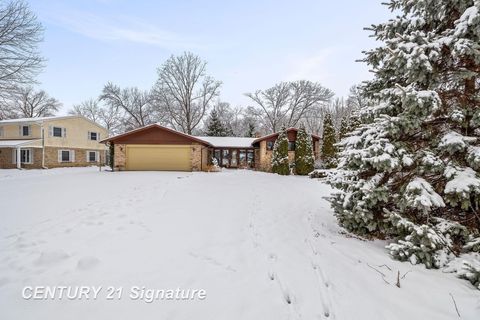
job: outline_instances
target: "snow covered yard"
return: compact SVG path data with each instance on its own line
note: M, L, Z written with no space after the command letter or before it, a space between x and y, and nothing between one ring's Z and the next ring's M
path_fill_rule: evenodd
M100 172L95 168L41 170L0 170L0 319L241 319L458 319L452 296L455 300L462 319L478 319L480 315L480 292L467 282L441 272L391 260L386 253L383 241L368 242L345 236L337 225L328 203L324 198L332 191L324 183L303 177L282 176L242 170L217 173L137 172ZM23 300L22 291L25 286L95 286L124 288L125 292L121 299L108 300L101 293L96 300ZM127 296L132 286L160 289L205 289L207 294L206 300L182 301L157 301L133 300ZM401 288L395 286L399 271Z

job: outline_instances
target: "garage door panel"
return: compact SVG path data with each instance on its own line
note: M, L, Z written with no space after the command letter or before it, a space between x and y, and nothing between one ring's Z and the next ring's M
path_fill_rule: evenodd
M126 166L127 170L149 170L154 171L154 170L177 171L191 171L191 147L188 145L175 146L165 145L127 145L126 160Z

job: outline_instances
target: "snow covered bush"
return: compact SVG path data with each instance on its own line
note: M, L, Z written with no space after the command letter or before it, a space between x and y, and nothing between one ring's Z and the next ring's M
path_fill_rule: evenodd
M272 172L282 175L289 175L290 171L289 161L288 156L288 140L287 133L285 128L283 128L276 140L274 144L272 155L271 164L272 168Z
M210 172L219 172L223 169L219 166L218 161L215 157L213 157L211 158L211 162L208 166L207 171Z
M295 173L298 175L306 175L313 171L314 167L314 163L315 159L313 153L312 139L310 135L306 132L304 127L302 125L297 133L295 152Z
M479 249L472 239L478 239L480 226L480 178L480 114L479 108L480 93L480 0L436 1L434 6L430 0L392 0L386 5L398 15L385 23L371 26L371 30L381 46L366 52L364 60L375 73L375 78L363 85L362 90L369 105L361 109L362 123L337 145L339 149L338 172L328 180L338 191L332 198L332 205L339 223L349 231L362 235L393 239L388 248L393 258L424 264L430 268L440 268L460 256ZM477 279L478 272L477 263L468 263L468 278Z

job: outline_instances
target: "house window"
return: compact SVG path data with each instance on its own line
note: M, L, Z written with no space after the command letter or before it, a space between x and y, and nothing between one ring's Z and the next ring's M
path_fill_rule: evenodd
M214 155L213 157L217 160L217 164L220 165L221 163L220 164L221 156L221 150L217 149L214 150Z
M228 149L223 149L222 152L222 166L229 166L229 161L230 153Z
M274 141L268 141L267 140L266 145L267 150L271 150L269 151L273 150L274 145Z
M61 127L53 127L52 131L52 135L55 137L62 137L62 131L63 131Z
M89 140L95 141L99 140L98 139L99 134L96 132L89 132L88 134Z
M27 126L22 126L22 136L30 136L30 126L26 125Z
M75 154L73 150L59 150L58 153L58 161L61 162L74 162L75 160Z
M295 142L293 142L289 141L288 144L288 151L295 151Z
M21 149L20 152L20 160L22 164L32 164L33 162L33 150L31 149ZM15 149L13 149L13 163L17 163L17 150Z
M240 150L239 153L239 163L241 167L245 167L247 166L246 157L246 150Z
M98 162L98 152L96 151L88 151L87 154L87 162Z
M248 167L252 168L254 164L254 151L252 150L248 150L247 153L247 161Z

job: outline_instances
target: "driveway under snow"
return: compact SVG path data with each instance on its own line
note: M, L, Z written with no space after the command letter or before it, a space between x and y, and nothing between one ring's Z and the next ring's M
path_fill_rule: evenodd
M383 248L384 242L367 242L342 235L325 198L332 191L324 183L302 177L286 177L249 171L226 171L219 173L129 172L99 172L95 168L41 170L0 170L0 319L276 319L458 319L452 296L455 300L462 319L478 319L480 315L480 294L469 283L442 272L391 260ZM83 286L124 288L122 299L107 300L103 291L96 300L24 300L21 293L25 286ZM132 286L154 289L205 289L207 299L190 301L158 300L151 303L129 298L128 292ZM395 286L398 271L401 277L401 288Z

